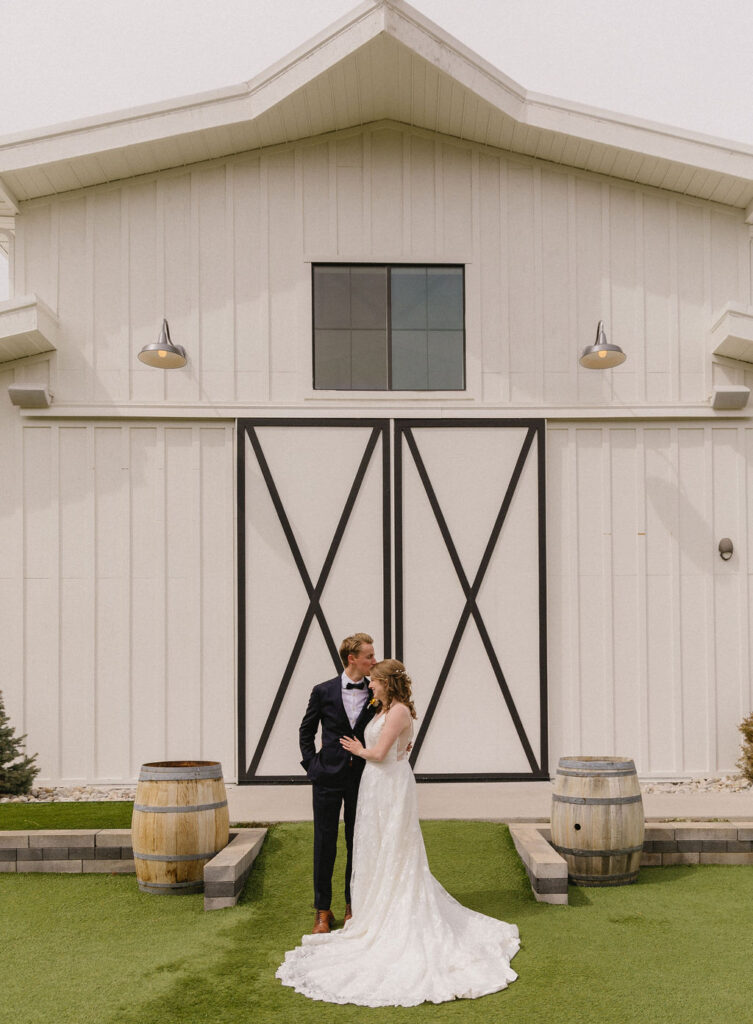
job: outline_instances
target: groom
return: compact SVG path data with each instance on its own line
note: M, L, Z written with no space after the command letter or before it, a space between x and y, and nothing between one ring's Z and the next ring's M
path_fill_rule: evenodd
M356 736L363 744L365 727L375 712L369 705L370 697L367 675L376 663L372 637L365 633L357 633L344 639L339 650L344 669L343 674L314 686L299 732L302 764L312 785L314 829L314 899L315 913L314 934L329 932L335 917L331 910L332 876L336 855L340 810L343 805L347 856L345 878L345 922L351 917L350 881L351 877L353 836L359 784L365 761L344 751L339 741L343 735ZM315 737L321 723L321 750L316 751Z

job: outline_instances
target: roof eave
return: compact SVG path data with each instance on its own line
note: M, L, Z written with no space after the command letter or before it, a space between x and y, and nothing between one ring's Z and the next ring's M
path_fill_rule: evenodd
M252 122L384 32L510 119L520 124L650 158L669 161L706 172L753 182L753 147L531 93L492 66L402 0L368 0L346 16L252 80L241 85L99 117L83 119L44 130L0 139L0 174L20 174L55 163L80 160L139 145L169 143L173 138Z

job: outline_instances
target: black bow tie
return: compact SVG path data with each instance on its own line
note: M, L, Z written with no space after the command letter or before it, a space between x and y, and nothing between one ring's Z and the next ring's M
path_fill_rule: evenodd
M363 690L365 686L365 680L360 681L359 683L349 682L346 685L346 689L351 690L349 689L354 689Z

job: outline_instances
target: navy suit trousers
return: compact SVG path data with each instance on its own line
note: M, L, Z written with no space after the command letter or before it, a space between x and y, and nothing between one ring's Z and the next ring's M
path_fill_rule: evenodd
M337 851L340 810L344 807L343 813L347 854L345 873L345 903L351 903L350 885L352 869L353 836L358 792L361 774L360 770L348 767L338 774L337 783L333 779L329 785L314 783L312 787L314 822L314 892L315 908L319 910L331 909L332 891L332 877Z

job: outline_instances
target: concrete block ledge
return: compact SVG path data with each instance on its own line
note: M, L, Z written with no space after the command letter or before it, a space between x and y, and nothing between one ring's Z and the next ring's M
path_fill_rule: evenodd
M237 830L228 845L206 864L204 870L204 910L222 909L233 906L237 903L251 869L266 837L267 829L242 828Z
M663 821L646 823L641 867L655 867L704 864L753 865L753 822L741 820L729 821ZM544 821L528 824L509 824L510 834L528 875L536 901L560 904L568 904L568 884L567 863L550 844L551 834L549 823Z
M101 830L86 829L84 830L40 830L27 832L29 848L94 847L96 838Z
M61 873L136 874L129 829L86 829L82 830L58 830L0 831L0 873ZM267 829L235 828L230 831L229 844L204 866L204 910L212 910L234 906L240 897L251 869L266 837Z
M130 855L131 870L133 870L130 829L81 829L77 830L38 830L18 831L8 830L0 831L0 858L34 862L38 861L51 862L118 859L127 859L126 852Z
M98 859L96 860L86 860L82 861L82 869L83 873L117 874L135 874L135 868L133 859ZM114 853L119 852L115 849Z
M113 847L118 848L126 848L131 846L131 829L108 829L97 832L96 846L103 848Z
M509 830L517 851L526 869L536 901L554 904L568 904L568 877L566 861L550 845L536 825L510 825Z

